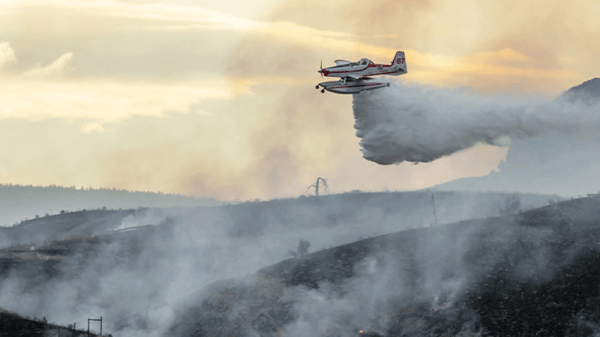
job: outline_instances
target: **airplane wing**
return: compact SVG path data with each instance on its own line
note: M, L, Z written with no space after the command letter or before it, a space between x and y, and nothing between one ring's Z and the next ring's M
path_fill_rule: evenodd
M344 60L337 60L335 61L336 65L342 65L351 63L351 62Z

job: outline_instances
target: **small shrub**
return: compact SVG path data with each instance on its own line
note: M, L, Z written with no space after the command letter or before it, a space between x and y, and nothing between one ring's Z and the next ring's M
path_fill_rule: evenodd
M296 251L289 249L288 254L296 258L302 257L306 255L310 246L310 242L308 240L304 240L300 239Z

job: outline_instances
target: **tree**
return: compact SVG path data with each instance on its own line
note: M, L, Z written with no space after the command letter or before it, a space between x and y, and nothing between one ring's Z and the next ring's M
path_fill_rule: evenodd
M296 251L289 249L288 254L294 257L295 258L297 258L305 256L308 252L310 246L310 242L308 240L304 240L300 239Z
M312 187L316 188L315 189L315 194L318 198L319 194L319 182L320 184L320 181L325 188L327 192L327 190L328 186L326 181L324 178L318 177L316 183L308 187L305 193Z

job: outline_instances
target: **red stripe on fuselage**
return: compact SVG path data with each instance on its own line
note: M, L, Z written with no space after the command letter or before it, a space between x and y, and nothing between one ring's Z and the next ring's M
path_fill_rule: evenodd
M384 72L381 73L373 74L374 75L381 75L385 74L398 73L402 71L402 70L398 71ZM371 76L373 75L369 75L367 76Z
M368 66L362 69L358 70L341 71L326 71L329 73L344 73L355 72L359 72L364 70L368 68Z
M369 67L391 67L391 65L375 64L371 65L367 66Z

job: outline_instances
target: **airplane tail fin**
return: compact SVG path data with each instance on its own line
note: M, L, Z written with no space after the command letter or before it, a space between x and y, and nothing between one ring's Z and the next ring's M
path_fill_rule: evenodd
M392 66L395 67L403 73L407 73L407 67L406 62L405 55L403 51L398 51L395 56L393 61L392 62Z

